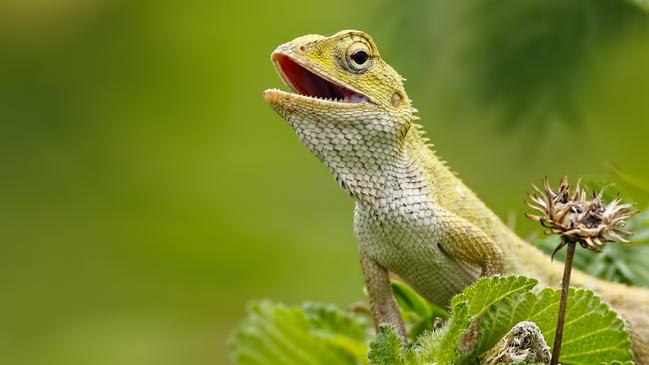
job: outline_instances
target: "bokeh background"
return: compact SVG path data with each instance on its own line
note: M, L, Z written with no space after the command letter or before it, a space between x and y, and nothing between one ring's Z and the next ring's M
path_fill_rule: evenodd
M284 0L250 2L143 0L0 0L0 364L41 364L228 364L227 336L245 313L246 302L263 297L292 304L310 300L345 305L364 298L352 225L353 202L334 183L323 166L303 148L288 126L263 103L262 89L281 86L268 57L276 45L307 33L329 34L348 27L364 30L375 37L384 58L406 77L408 91L438 152L494 210L524 236L538 229L523 222L523 199L529 183L564 174L618 181L618 189L643 205L647 203L649 115L649 9L645 1L595 0L339 1L313 2Z

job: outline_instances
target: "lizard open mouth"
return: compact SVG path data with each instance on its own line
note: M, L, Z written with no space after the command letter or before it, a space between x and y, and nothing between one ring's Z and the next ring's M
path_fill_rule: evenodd
M368 97L327 79L309 70L287 56L282 54L274 54L273 60L280 74L288 86L295 92L303 96L322 99L328 99L335 102L350 103L358 103L369 102Z

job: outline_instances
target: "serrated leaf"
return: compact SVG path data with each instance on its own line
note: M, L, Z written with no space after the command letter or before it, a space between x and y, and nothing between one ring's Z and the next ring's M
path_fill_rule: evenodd
M418 342L410 348L404 348L394 329L389 326L381 326L377 339L371 343L369 358L371 365L406 365L441 364L455 364L457 344L462 334L468 326L466 303L459 303L456 307L452 317L443 328L428 333L420 338Z
M512 298L518 294L528 292L537 284L537 280L519 276L493 276L495 277L482 278L472 285L466 288L464 292L454 297L451 302L451 316L444 326L440 329L421 337L418 345L414 347L411 351L417 354L419 363L457 364L470 363L471 355L474 351L474 344L471 343L472 337L467 338L467 333L476 332L470 335L477 338L480 327L474 320L490 310L495 305L508 298ZM393 355L389 360L395 360Z
M366 364L367 340L369 327L367 321L359 317L348 317L341 311L332 306L309 303L301 307L290 307L265 301L250 304L248 312L248 316L234 333L230 341L233 360L239 365L291 365Z
M468 303L468 307L467 312L469 316L478 316L482 314L495 304L518 293L528 291L539 283L536 279L529 278L522 276L491 276L493 277L482 278L472 285L466 288L463 293L456 296L452 299L451 306L453 309L458 303L463 302Z
M235 333L232 340L233 358L238 365L357 364L387 365L461 364L477 364L477 356L492 346L517 323L526 320L536 323L549 344L553 341L560 294L558 290L544 289L536 293L532 291L536 280L518 276L497 276L479 280L453 299L451 316L442 328L422 335L412 347L405 347L393 327L382 325L378 336L370 345L371 350L366 358L369 325L364 317L350 317L334 307L317 304L306 304L301 307L288 307L263 301L251 305L248 317ZM561 360L564 365L603 364L628 365L632 359L628 335L620 318L590 291L571 289L565 326Z
M628 335L624 328L622 320L590 291L579 289L570 289L561 356L561 363L573 365L605 363L615 361L630 361L632 357ZM509 298L498 304L483 318L479 352L485 352L489 349L517 323L526 320L531 321L538 325L548 344L553 344L560 294L560 290L544 289L540 293L536 294L530 292L521 294L513 298Z
M468 312L468 306L466 302L458 302L453 306L452 315L445 327L444 327L435 335L438 339L437 344L438 348L433 354L435 359L440 363L450 364L455 362L458 357L458 349L461 336L470 324Z
M516 324L526 320L534 322L542 332L547 343L551 344L554 338L560 295L560 290L544 289L537 293L531 291L537 280L516 276L485 278L481 279L453 299L451 317L444 328L423 337L420 342L419 352L424 360L435 361L441 364L475 364L476 356L489 350ZM569 298L561 360L564 365L596 364L617 361L625 362L632 359L628 335L621 320L612 310L590 291L571 289ZM466 334L479 327L479 337L471 350L472 339Z
M379 333L376 339L371 343L368 358L371 365L415 365L420 364L422 360L420 355L416 348L411 349L404 348L404 344L398 336L396 331L393 327L386 325L382 325L379 329Z

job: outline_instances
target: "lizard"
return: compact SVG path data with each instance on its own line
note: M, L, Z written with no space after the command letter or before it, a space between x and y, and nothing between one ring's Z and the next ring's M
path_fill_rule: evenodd
M305 35L280 45L272 52L271 60L280 77L290 90L266 89L263 94L265 100L290 126L304 145L326 166L337 182L355 201L354 232L358 242L362 272L375 324L392 324L405 339L405 328L390 285L390 274L396 274L431 303L446 307L451 298L480 277L499 274L515 274L536 278L543 287L556 287L560 283L563 267L517 235L486 206L437 155L426 136L404 87L404 79L381 57L373 39L362 31L344 30L329 36ZM623 317L630 334L634 356L638 364L649 364L649 290L601 280L574 269L572 283L594 291Z

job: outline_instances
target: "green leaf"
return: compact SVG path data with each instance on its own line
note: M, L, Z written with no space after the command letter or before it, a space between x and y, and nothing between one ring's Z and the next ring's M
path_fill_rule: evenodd
M399 306L403 312L414 315L420 318L429 318L433 313L432 305L420 296L411 288L404 283L397 281L393 281L391 284L394 295Z
M455 363L457 342L462 333L468 327L468 323L464 321L467 318L466 313L466 305L462 303L456 307L454 315L456 319L450 321L442 328L429 333L419 338L418 342L410 348L404 348L403 343L397 335L395 329L389 326L381 326L379 335L370 345L371 350L368 356L370 365L399 365L448 364Z
M413 365L420 364L422 360L419 352L415 349L410 349L404 348L404 344L401 340L392 326L385 325L381 325L379 329L379 333L376 339L371 344L368 356L370 364L375 365Z
M311 303L298 307L289 307L265 301L251 304L247 318L234 333L231 342L233 358L238 365L280 365L369 364L374 365L477 364L479 355L489 349L516 324L525 320L536 323L549 344L553 341L560 294L559 290L545 289L533 292L536 280L520 276L495 276L481 279L452 299L450 316L443 327L420 336L412 347L406 347L393 327L382 325L377 336L367 349L366 343L370 340L371 326L366 316L348 315L332 306ZM632 359L629 338L622 321L612 310L590 291L570 289L561 361L565 365L598 364L629 364ZM404 285L398 288L402 304L408 313L426 315L430 312L427 303L421 300Z
M451 302L452 316L447 326L453 329L448 332L448 338L442 342L447 349L453 349L453 353L447 350L440 353L439 357L446 361L442 363L470 363L470 359L475 358L476 349L478 345L475 340L482 331L482 316L492 310L493 306L520 293L528 292L537 284L537 280L520 276L491 276L493 277L482 278L472 285L466 288L464 292L454 297Z
M538 281L520 276L495 276L479 280L453 299L451 307L451 317L442 329L429 333L421 337L418 344L411 350L416 353L421 364L436 362L440 364L475 364L478 356L493 347L513 326L522 321L532 321L538 325L548 344L553 342L560 295L560 290L544 289L537 293L531 291ZM612 310L590 291L571 289L569 299L561 361L566 365L611 363L615 361L627 362L632 359L629 338L622 321Z
M456 363L456 360L462 355L458 353L458 349L463 333L469 328L470 324L468 313L468 306L466 302L455 303L452 309L452 316L443 328L431 334L427 344L437 348L429 350L431 356L440 363L449 364Z
M250 304L247 317L234 333L230 341L232 355L234 362L240 365L290 365L367 364L366 358L368 334L371 326L367 319L360 316L349 316L332 306L308 303L301 307L290 307L265 301Z
M403 282L393 281L392 286L393 292L397 302L401 310L402 317L409 329L408 336L411 341L414 341L425 332L433 330L433 325L436 318L447 319L449 314L440 307L431 304L418 294L411 288Z
M456 296L452 299L451 306L453 310L458 303L465 302L469 304L468 313L469 316L478 316L482 314L495 304L518 293L528 291L539 283L537 280L521 276L493 276L478 280L476 283L466 288L463 293Z
M569 292L569 298L561 357L561 363L575 365L584 364L596 364L617 361L630 361L632 357L629 338L622 321L612 310L590 291L581 289L575 290L571 288ZM516 324L522 321L531 321L538 325L548 344L553 344L560 294L560 290L544 289L538 294L528 292L509 298L494 306L493 310L486 314L481 323L481 338L478 352L482 353L488 350Z
M496 276L487 278L483 278L467 288L463 292L452 299L451 304L451 316L442 328L427 334L421 337L418 344L412 349L423 363L456 364L466 363L474 351L475 344L472 344L472 339L477 338L480 327L476 320L498 303L519 293L527 292L537 284L536 280L518 276Z

